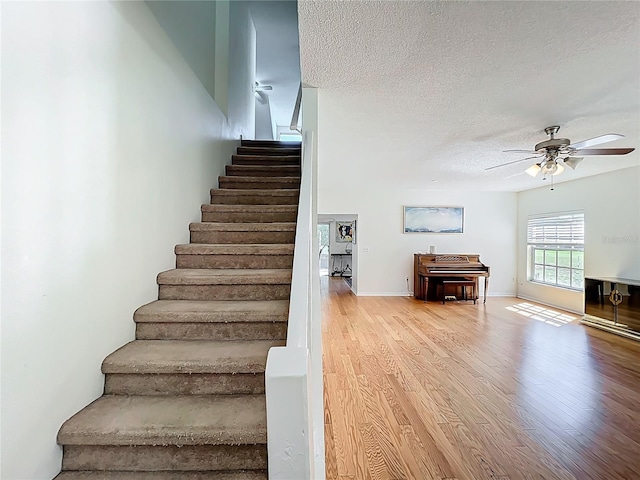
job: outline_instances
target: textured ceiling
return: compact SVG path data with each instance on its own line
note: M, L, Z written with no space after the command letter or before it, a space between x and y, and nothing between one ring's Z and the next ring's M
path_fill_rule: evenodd
M546 126L561 125L559 135L574 142L608 133L622 133L626 138L602 146L640 148L640 2L636 2L448 1L300 1L298 6L302 76L305 85L318 87L343 125L353 126L352 142L368 143L371 151L393 140L395 157L378 155L373 157L382 171L384 162L393 161L395 179L408 188L423 188L425 175L444 189L450 186L503 191L518 191L543 186L542 181L521 173L530 161L485 172L486 167L522 158L527 155L501 152L508 149L532 149L535 144L548 138L543 130ZM640 164L640 153L639 149L626 156L585 158L575 171L568 170L555 181L565 181ZM372 171L371 157L351 160Z

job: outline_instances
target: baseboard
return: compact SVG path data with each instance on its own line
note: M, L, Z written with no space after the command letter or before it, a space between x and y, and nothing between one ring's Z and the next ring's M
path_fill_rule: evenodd
M413 296L413 292L357 292L359 293L354 292L357 296L361 296L365 297L372 296L372 297L377 296L383 297L390 296L402 297Z
M406 297L404 296L413 297L415 292L366 292L358 293L354 292L358 296L391 296ZM496 297L511 297L516 298L516 295L513 293L492 293L487 295L487 298Z

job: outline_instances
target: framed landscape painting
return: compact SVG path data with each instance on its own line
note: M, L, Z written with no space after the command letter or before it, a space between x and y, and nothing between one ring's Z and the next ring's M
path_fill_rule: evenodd
M464 217L464 208L456 206L404 206L404 233L432 233L441 234L448 233L452 234L459 233L463 233Z

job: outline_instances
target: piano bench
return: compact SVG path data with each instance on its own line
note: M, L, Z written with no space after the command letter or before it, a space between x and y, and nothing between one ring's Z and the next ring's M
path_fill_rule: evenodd
M462 292L463 300L473 300L474 304L476 304L477 297L476 296L476 280L458 279L451 279L449 280L444 280L439 284L442 285L442 303L445 304L446 298L446 286L462 287ZM472 298L467 298L467 293L466 288L471 286Z

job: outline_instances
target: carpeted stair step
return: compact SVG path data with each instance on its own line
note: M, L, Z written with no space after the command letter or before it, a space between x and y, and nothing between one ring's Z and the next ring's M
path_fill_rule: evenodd
M255 140L241 139L241 146L246 146L278 148L301 148L301 142L291 141L285 141L263 140Z
M213 204L205 204L201 206L202 222L236 223L241 222L296 222L298 209L297 205L235 205Z
M241 301L199 301L177 300L158 300L138 308L134 314L137 339L182 340L280 340L286 339L289 301L285 300Z
M288 148L280 147L275 148L273 147L251 146L241 146L237 148L237 155L249 155L272 156L295 155L300 156L302 150L298 147L286 147Z
M268 352L271 347L285 345L283 340L218 341L141 340L136 340L122 347L103 360L102 371L105 375L105 395L208 395L231 394L264 394L264 374Z
M251 269L292 268L294 244L190 244L175 245L176 260L176 268L224 268Z
M211 204L258 205L298 205L299 189L237 189L211 189Z
M300 166L288 165L225 165L225 171L227 176L238 176L261 177L301 177L301 170Z
M203 472L171 471L140 472L108 471L71 471L63 472L57 476L54 480L268 480L268 476L266 471L245 471L222 472L218 471Z
M220 189L255 189L259 190L272 189L299 189L300 185L300 177L263 177L235 176L220 176L218 180Z
M226 223L200 222L194 222L189 225L190 233L190 242L201 244L292 244L295 240L295 232L296 224L292 222L248 223L240 223L236 222Z
M232 155L232 165L250 165L273 166L283 165L284 166L300 166L301 162L301 158L299 154L293 155L286 155L271 155L267 156L263 155Z
M159 300L275 300L288 299L290 294L291 269L175 269L158 274L157 281L159 288Z
M58 434L58 443L64 447L63 470L184 471L232 470L266 470L266 412L264 395L221 395L145 396L105 395L96 400L64 423Z
M176 473L185 471L194 472L203 472L221 474L225 471L249 470L263 473L267 467L267 452L266 445L177 445L135 446L95 445L68 445L63 447L63 470L88 471L110 471L116 473L123 471Z

